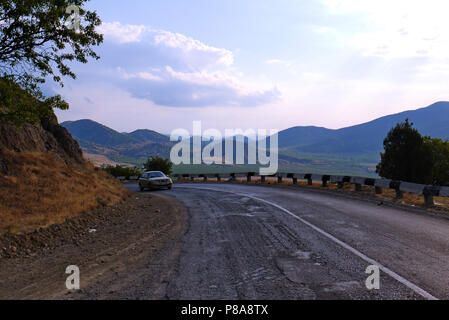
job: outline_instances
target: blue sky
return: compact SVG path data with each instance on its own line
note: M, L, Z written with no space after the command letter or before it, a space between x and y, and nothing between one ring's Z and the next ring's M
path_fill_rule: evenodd
M105 42L98 50L101 60L73 67L79 78L75 81L67 80L64 88L52 87L72 105L69 111L57 111L60 121L90 118L120 131L131 131L142 127L168 133L175 128L190 129L194 120L202 120L205 128L250 128L283 129L298 125L312 125L338 128L371 120L384 115L429 105L435 101L448 100L449 52L449 23L446 14L449 4L445 0L414 1L359 0L249 1L220 0L208 1L133 1L93 0L88 6L98 12L104 24L98 30L105 35Z

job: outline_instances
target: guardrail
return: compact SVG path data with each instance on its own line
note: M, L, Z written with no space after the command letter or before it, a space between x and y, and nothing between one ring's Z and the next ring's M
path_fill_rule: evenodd
M312 185L315 180L321 182L323 187L327 187L329 182L337 184L339 189L343 188L345 183L354 184L354 191L361 191L363 185L368 186L374 186L376 194L382 194L383 189L392 189L396 191L396 198L400 200L405 192L422 195L424 196L424 202L426 206L434 206L434 197L438 196L443 197L449 197L449 187L443 187L427 185L384 179L379 179L351 176L325 175L314 174L288 173L279 173L267 176L257 174L254 172L246 172L244 173L216 174L177 174L172 175L180 180L189 179L193 182L195 178L203 178L203 182L207 182L209 178L215 178L219 183L223 179L227 179L234 181L238 178L246 178L247 182L251 182L252 177L260 177L261 183L265 183L267 177L276 177L278 183L282 183L284 178L292 179L293 184L297 184L299 180L306 180L308 185Z

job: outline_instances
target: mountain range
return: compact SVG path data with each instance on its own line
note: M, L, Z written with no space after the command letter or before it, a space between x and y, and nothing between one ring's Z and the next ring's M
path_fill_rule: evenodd
M279 132L279 150L280 166L287 170L335 173L348 174L375 175L375 166L379 159L379 154L383 149L383 140L391 128L408 118L422 134L437 138L449 139L449 102L437 102L427 107L403 112L382 117L369 122L340 129L330 129L312 126L303 126L293 127ZM79 143L85 153L90 154L100 155L118 163L140 164L151 156L156 156L168 157L173 144L167 136L152 130L144 129L137 130L130 133L121 133L94 121L87 120L69 121L62 123Z

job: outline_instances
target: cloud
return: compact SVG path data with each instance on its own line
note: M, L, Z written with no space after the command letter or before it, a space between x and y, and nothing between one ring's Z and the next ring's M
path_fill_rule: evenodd
M141 44L153 50L163 51L167 55L175 60L181 60L188 67L194 69L200 69L209 66L223 65L224 66L231 66L234 62L234 57L232 51L222 48L218 48L202 43L202 42L182 34L159 29L155 29L142 25L134 25L122 24L119 22L113 22L109 23L105 22L99 27L98 31L104 35L107 42L120 45Z
M153 30L155 43L157 45L163 45L170 48L180 49L185 53L191 54L196 56L199 58L212 58L214 63L221 64L228 66L232 65L234 61L233 55L231 51L224 49L216 48L205 44L199 41L181 34L160 30Z
M144 33L147 29L147 27L143 25L124 25L119 22L113 22L109 23L104 21L101 26L98 27L98 32L104 35L108 39L117 42L121 44L135 42L140 42L142 37Z
M253 90L248 88L237 80L235 77L230 76L224 72L209 72L204 70L200 72L180 72L174 70L168 66L165 69L157 71L157 75L143 72L135 74L129 74L120 69L119 72L125 81L121 85L136 98L149 100L157 105L173 107L199 107L222 106L236 106L249 107L261 105L276 101L280 99L281 95L280 91L275 87L271 89L263 90Z
M103 23L100 30L105 36L105 45L101 54L104 69L107 65L107 70L91 72L90 76L94 78L103 77L103 81L111 81L137 98L148 100L160 106L177 107L240 106L245 107L257 106L280 100L281 94L276 86L262 88L244 83L239 76L241 72L234 67L234 55L230 50L212 46L182 34L143 26L131 25L124 25L118 22Z

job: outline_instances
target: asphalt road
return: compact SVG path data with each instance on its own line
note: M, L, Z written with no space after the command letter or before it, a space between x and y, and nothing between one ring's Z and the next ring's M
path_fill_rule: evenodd
M184 237L178 265L167 285L166 297L170 299L434 299L449 299L449 220L413 211L383 206L370 202L312 190L279 188L231 184L176 184L170 193L187 206L190 217L190 228ZM370 264L380 266L380 289L368 290L365 283L369 275L365 271Z

